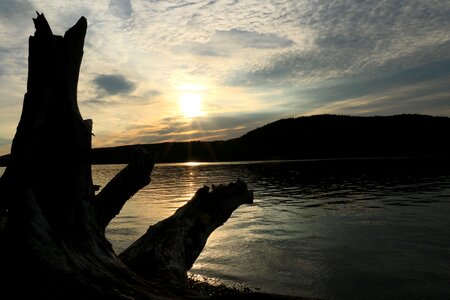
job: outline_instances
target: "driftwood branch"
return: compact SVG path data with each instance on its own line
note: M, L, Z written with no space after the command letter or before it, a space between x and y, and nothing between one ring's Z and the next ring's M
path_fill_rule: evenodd
M150 175L153 169L154 165L153 157L143 148L137 148L131 163L115 176L102 190L95 198L95 209L97 220L101 228L105 229L109 223L120 211L125 203L136 193L142 188L150 183Z
M146 233L122 253L118 256L126 265L148 280L153 280L163 278L177 284L187 284L187 273L203 249L210 234L227 220L235 209L245 203L250 204L253 200L253 193L248 191L246 184L239 180L235 183L231 183L226 186L221 185L214 188L210 191L206 186L198 190L192 199L176 211L174 215L150 227Z

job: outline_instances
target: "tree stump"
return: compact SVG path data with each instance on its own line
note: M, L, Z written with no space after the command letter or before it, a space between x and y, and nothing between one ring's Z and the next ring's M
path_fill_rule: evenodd
M196 299L208 297L186 288L186 273L200 253L212 231L225 222L236 208L244 203L252 203L253 195L241 181L224 186L215 187L211 191L206 187L199 190L191 200L171 217L151 227L140 239L118 256L105 237L105 227L120 211L125 202L140 189L148 184L153 166L152 157L143 149L138 150L130 164L115 177L97 196L94 192L90 161L92 121L83 119L79 111L77 101L77 86L87 25L87 20L83 17L62 36L54 35L43 14L39 14L34 20L36 31L29 39L29 66L27 91L24 97L23 110L12 145L10 162L0 181L0 258L2 277L0 299L7 299L76 299Z

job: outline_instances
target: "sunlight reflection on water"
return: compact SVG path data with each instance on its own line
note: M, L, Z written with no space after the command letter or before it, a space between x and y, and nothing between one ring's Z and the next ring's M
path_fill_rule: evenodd
M255 193L254 205L242 205L226 223L211 235L204 250L192 268L191 272L225 280L236 280L269 292L332 299L365 299L369 296L375 299L450 299L450 204L450 172L403 173L391 170L385 172L329 170L302 163L282 163L183 164L157 164L152 174L152 183L129 200L118 217L107 227L107 235L118 253L143 234L149 226L169 216L193 196L196 190L204 185L226 183L242 178ZM118 165L92 166L94 183L103 186L124 166Z
M152 174L152 183L134 196L108 228L108 236L117 251L121 251L147 230L148 226L170 215L192 197L196 190L204 185L226 183L242 178L255 193L254 204L241 206L224 225L212 234L205 248L192 269L193 273L229 280L237 280L266 291L294 295L339 299L361 299L368 295L381 299L450 295L447 283L450 282L450 217L450 177L448 173L427 175L354 173L317 170L313 167L305 168L302 163L284 163L183 164L157 165ZM123 166L93 166L96 184L104 185Z

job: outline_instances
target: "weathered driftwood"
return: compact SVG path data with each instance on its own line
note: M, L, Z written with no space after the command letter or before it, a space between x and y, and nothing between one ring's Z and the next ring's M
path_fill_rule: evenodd
M29 68L27 90L24 99L22 115L13 142L9 164L0 182L0 271L3 275L0 285L0 299L7 299L75 299L198 299L208 297L185 287L186 273L200 253L212 231L225 222L239 205L252 202L253 196L244 183L239 181L225 186L219 186L209 191L206 187L199 190L191 200L171 217L149 228L148 232L120 255L116 255L105 236L105 227L120 211L127 200L141 188L148 184L153 166L153 158L144 150L138 150L134 159L96 196L91 176L90 156L92 132L92 120L83 120L77 105L77 86L87 22L84 16L62 36L54 36L43 14L39 14L34 20L36 32L29 40ZM241 297L258 297L254 294Z
M135 155L129 165L116 175L101 191L95 198L95 210L97 221L104 230L109 223L120 211L125 203L138 191L150 183L150 175L154 167L154 163L151 155L143 148L137 148Z
M192 199L182 207L178 209L174 215L150 227L146 233L121 254L118 256L122 261L140 275L149 280L161 279L178 284L187 284L187 272L200 254L210 234L230 217L231 213L242 204L246 203L251 204L253 199L253 194L247 190L245 183L238 181L225 186L214 187L210 193L208 187L204 187L198 190Z

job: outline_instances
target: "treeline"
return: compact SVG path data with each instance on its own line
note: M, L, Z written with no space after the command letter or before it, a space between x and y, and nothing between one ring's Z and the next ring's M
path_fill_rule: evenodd
M450 152L449 143L450 118L419 115L401 115L381 117L360 117L329 115L314 116L280 120L250 132L242 137L246 144L251 146L255 151L256 156L267 158L273 157L290 158L322 158L345 157L376 157L399 156L448 156Z
M449 156L450 150L449 134L450 130L450 117L436 117L421 115L407 115L363 117L332 115L318 115L313 116L285 119L274 122L249 132L241 137L225 141L204 142L196 141L139 145L146 148L155 155L156 161L161 162L208 161L232 161L255 160L329 158L368 157L427 156ZM93 149L93 163L125 163L137 145L118 147Z
M450 131L450 118L419 115L406 115L363 117L332 115L318 115L294 118L280 120L251 131L239 138L223 141L203 142L197 141L134 145L106 148L92 149L92 160L93 164L127 163L138 145L144 147L154 155L157 162L213 161L228 161L327 158L379 157L440 156L449 157L450 149L449 135Z

